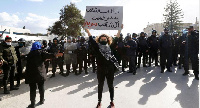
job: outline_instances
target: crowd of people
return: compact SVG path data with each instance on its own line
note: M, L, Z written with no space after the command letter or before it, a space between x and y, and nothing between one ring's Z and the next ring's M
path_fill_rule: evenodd
M44 40L40 43L41 42L34 42L31 49L29 54L27 56L27 61L25 73L25 83L30 85L30 97L31 103L28 108L34 108L35 106L36 89L38 84L40 96L40 103L43 104L44 102L44 82L46 79L46 75L49 71L50 63L52 66L52 74L50 78L56 77L57 64L60 70L59 74L65 77L69 76L71 72L76 75L80 75L84 71L85 74L88 74L88 69L92 64L92 69L93 73L97 73L98 85L98 101L97 108L101 108L101 101L104 82L106 77L109 89L111 102L110 103L111 107L114 108L114 86L113 88L114 72L120 71L119 66L122 66L121 71L125 72L126 68L129 68L127 72L136 75L137 71L141 66L145 67L158 66L161 68L161 73L164 73L166 68L168 72L172 72L172 65L176 66L180 69L184 68L183 76L189 75L189 64L191 60L192 68L196 80L199 80L199 56L198 58L199 50L199 34L191 25L188 29L188 32L184 32L180 34L176 32L170 34L167 28L164 29L164 35L158 36L156 30L152 30L152 35L148 36L143 32L140 33L139 36L135 33L129 33L124 37L120 29L115 37L111 37L105 34L101 34L100 36L92 36L89 30L85 28L85 30L89 37L89 41L83 36L79 36L75 37L67 36L66 39L60 40L54 37L53 42ZM26 43L24 39L20 39L17 46L12 46L12 37L6 37L4 41L0 45L0 67L2 67L4 75L3 80L4 94L9 94L12 89L13 90L19 90L20 82L22 74L21 57L19 49L26 46L25 43ZM16 75L17 83L16 87L14 84L15 68L17 68L17 73ZM8 89L8 79L10 79L10 91ZM64 64L66 67L66 73L63 68Z

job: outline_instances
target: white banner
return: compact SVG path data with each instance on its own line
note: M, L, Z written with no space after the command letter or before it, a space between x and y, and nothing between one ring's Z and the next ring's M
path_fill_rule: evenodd
M102 30L121 30L121 28L123 17L123 6L86 6L85 24L85 28L91 29Z

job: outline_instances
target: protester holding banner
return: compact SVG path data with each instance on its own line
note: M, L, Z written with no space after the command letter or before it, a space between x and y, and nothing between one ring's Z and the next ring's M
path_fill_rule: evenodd
M95 50L95 52L97 56L97 70L98 88L98 103L97 108L101 108L101 103L103 88L105 78L107 79L107 83L109 88L111 103L110 101L111 108L114 108L114 102L113 104L114 96L114 89L113 85L114 77L114 66L118 67L119 65L116 59L112 54L110 47L110 46L112 42L112 38L105 34L103 34L96 38L96 41L93 39L91 34L90 33L89 29L85 29L85 30L89 37L89 42L91 43ZM118 36L119 38L121 31L122 30L118 30L117 38ZM122 27L123 29L123 26Z

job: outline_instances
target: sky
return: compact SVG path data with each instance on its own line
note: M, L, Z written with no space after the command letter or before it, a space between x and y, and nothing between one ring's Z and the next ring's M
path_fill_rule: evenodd
M59 20L59 14L60 10L66 5L71 3L70 2L74 3L81 12L84 17L85 15L86 6L123 6L123 20L124 28L122 31L123 34L130 33L137 33L142 32L145 27L149 24L155 23L159 23L163 22L164 16L163 18L164 8L169 1L170 0L0 0L1 3L0 8L0 25L12 27L16 27L21 28L26 25L26 29L30 29L32 33L47 33L46 29L50 26L52 26L55 21ZM195 23L197 17L199 21L199 0L177 0L184 14L183 22L188 23ZM115 30L91 30L92 35L98 35L102 33L106 33L110 35L114 35L118 32Z

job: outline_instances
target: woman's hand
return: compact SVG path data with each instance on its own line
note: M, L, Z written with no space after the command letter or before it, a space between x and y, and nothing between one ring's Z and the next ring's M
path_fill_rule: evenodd
M92 36L88 28L87 30L85 27L85 23L82 27L84 27L82 28L86 30L84 31L89 35L87 36Z
M119 39L121 31L123 28L123 23L121 26L121 30L118 30L117 36Z

